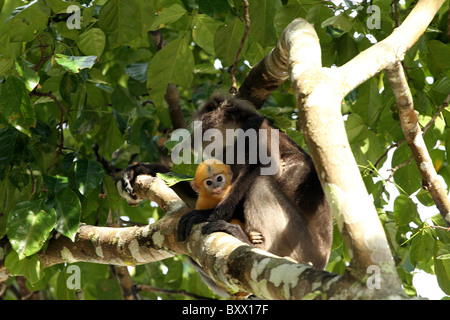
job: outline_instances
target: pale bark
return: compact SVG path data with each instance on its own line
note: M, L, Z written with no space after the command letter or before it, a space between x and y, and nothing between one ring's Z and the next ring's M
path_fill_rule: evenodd
M307 264L299 264L289 259L282 258L248 245L225 233L214 233L206 236L201 233L201 225L194 227L190 237L185 242L179 243L175 237L179 219L187 208L171 189L165 186L162 180L148 176L139 176L134 187L140 199L148 198L167 210L167 214L157 222L146 227L112 228L81 226L74 242L64 237L51 240L47 250L38 255L45 268L62 262L70 263L81 261L127 266L153 262L164 259L176 254L188 254L199 264L218 285L237 298L242 298L251 294L267 299L378 299L382 298L399 299L405 298L401 291L389 286L378 289L371 289L365 283L368 275L363 279L356 279L349 275L338 275L315 269Z
M411 150L423 181L422 185L425 190L429 191L447 226L450 226L450 202L445 185L441 177L439 177L435 169L431 158L426 147L421 129L418 122L418 113L414 108L413 99L400 61L390 68L385 70L396 98L398 107L400 124L406 139ZM445 103L448 105L449 95Z
M304 20L297 19L288 26L280 38L277 48L281 48L277 66L284 66L283 57L289 57L285 61L298 102L300 112L299 123L309 148L325 193L352 257L352 273L362 276L369 266L377 265L387 272L383 273L383 283L400 286L386 238L374 206L369 197L350 148L340 112L340 103L347 93L377 73L401 60L406 52L423 33L444 1L430 1L420 0L402 25L387 38L366 50L340 68L323 68L321 64L319 40L313 27ZM286 70L275 68L276 74L282 74Z
M292 84L297 98L300 112L299 117L300 127L304 135L319 175L322 186L352 258L352 266L349 270L357 277L363 277L369 267L376 265L383 269L382 285L390 284L400 287L400 282L396 274L388 243L374 206L367 192L349 145L340 110L340 105L343 98L340 92L342 82L337 80L343 76L335 69L321 68L320 48L319 41L314 29L308 22L299 20L292 23L286 30L280 41L284 41L286 49L289 53L288 66Z

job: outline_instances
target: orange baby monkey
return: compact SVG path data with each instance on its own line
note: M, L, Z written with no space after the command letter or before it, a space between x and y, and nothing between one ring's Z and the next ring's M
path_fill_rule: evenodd
M198 193L198 197L195 210L203 210L212 209L217 206L222 199L226 196L230 189L233 174L229 166L216 159L207 159L198 166L195 174L195 178L191 181L191 186ZM263 238L261 233L256 231L250 231L249 236L250 242L254 244L259 244L263 242ZM244 230L244 223L238 219L232 219L230 223L238 225Z

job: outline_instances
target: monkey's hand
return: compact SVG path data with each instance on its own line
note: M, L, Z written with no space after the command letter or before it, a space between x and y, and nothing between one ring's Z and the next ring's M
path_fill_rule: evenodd
M210 222L214 222L219 220L230 221L232 218L236 210L236 202L234 198L225 197L213 210L209 217L207 221Z
M126 199L129 204L134 206L140 203L143 199L138 198L134 190L133 185L138 175L149 175L155 177L157 172L164 173L169 171L167 168L159 164L153 163L148 163L134 162L132 165L128 166L122 175L122 176L115 180L116 188L118 191L122 198Z
M184 241L189 235L193 226L200 223L208 221L209 216L211 215L212 209L206 210L195 210L188 213L181 217L179 221L178 228L177 227L178 233L178 241Z
M210 222L204 226L202 228L202 233L205 234L209 234L215 232L223 232L227 233L244 242L250 245L252 245L252 243L244 232L240 226L233 224L227 222L223 220L218 220L216 221Z

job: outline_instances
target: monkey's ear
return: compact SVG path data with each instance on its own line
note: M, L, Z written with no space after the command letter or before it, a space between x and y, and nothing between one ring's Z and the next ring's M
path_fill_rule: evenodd
M198 193L200 192L200 188L195 179L192 179L190 183L193 190Z

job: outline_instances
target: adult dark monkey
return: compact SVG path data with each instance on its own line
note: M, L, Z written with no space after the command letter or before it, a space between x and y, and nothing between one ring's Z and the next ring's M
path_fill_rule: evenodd
M264 242L254 246L280 256L287 256L299 262L311 263L314 267L323 269L328 261L332 240L332 215L326 200L310 156L284 133L274 128L264 117L259 114L251 103L230 96L214 95L198 112L194 120L201 121L203 132L212 128L218 129L226 134L224 130L240 128L245 131L253 128L257 134L258 147L267 148L266 152L278 166L275 174L261 174L261 169L267 168L268 164L262 164L259 160L254 164L249 163L249 158L253 145L245 144L245 163L227 163L226 156L230 149L224 150L222 160L230 166L235 178L228 194L213 210L192 211L181 218L178 228L178 237L181 242L188 236L193 225L203 222L209 222L201 229L204 234L220 231L227 232L250 244L246 234L253 232L261 232ZM244 233L238 225L229 223L234 217L244 222ZM273 146L269 137L276 133L278 134L278 144ZM260 132L269 132L264 140ZM234 143L233 155L239 152ZM273 147L279 148L274 153Z
M254 131L257 135L257 143L245 144L244 153L244 163L237 163L236 158L228 162L227 153L232 152L235 157L239 157L238 151L242 152L237 142L223 149L222 160L231 167L234 179L230 190L225 198L212 210L195 210L184 215L180 220L178 228L178 239L184 241L194 225L203 222L209 222L201 228L203 233L210 233L218 231L226 232L249 244L277 255L289 257L299 262L308 263L319 269L323 269L327 263L332 242L332 215L326 200L310 156L284 133L276 129L262 116L258 113L253 105L245 100L223 95L214 95L197 113L194 120L201 121L203 133L209 129L218 129L226 136L226 129L241 129L245 132ZM132 186L137 174L154 174L161 171L158 165L138 163L129 167L121 179L121 187L131 198L135 197ZM207 284L217 293L225 296L227 294L213 282L197 263L190 261ZM259 158L255 161L249 161L254 146L265 149L265 154L271 157L272 164L262 163ZM253 232L259 232L263 239L262 243L252 244L247 235ZM277 170L271 174L261 174L261 169L268 169L273 163L277 164ZM244 230L238 225L229 223L233 218L244 222ZM271 136L278 136L277 144L272 143ZM268 132L267 137L262 136L260 132ZM209 144L203 141L204 147Z

